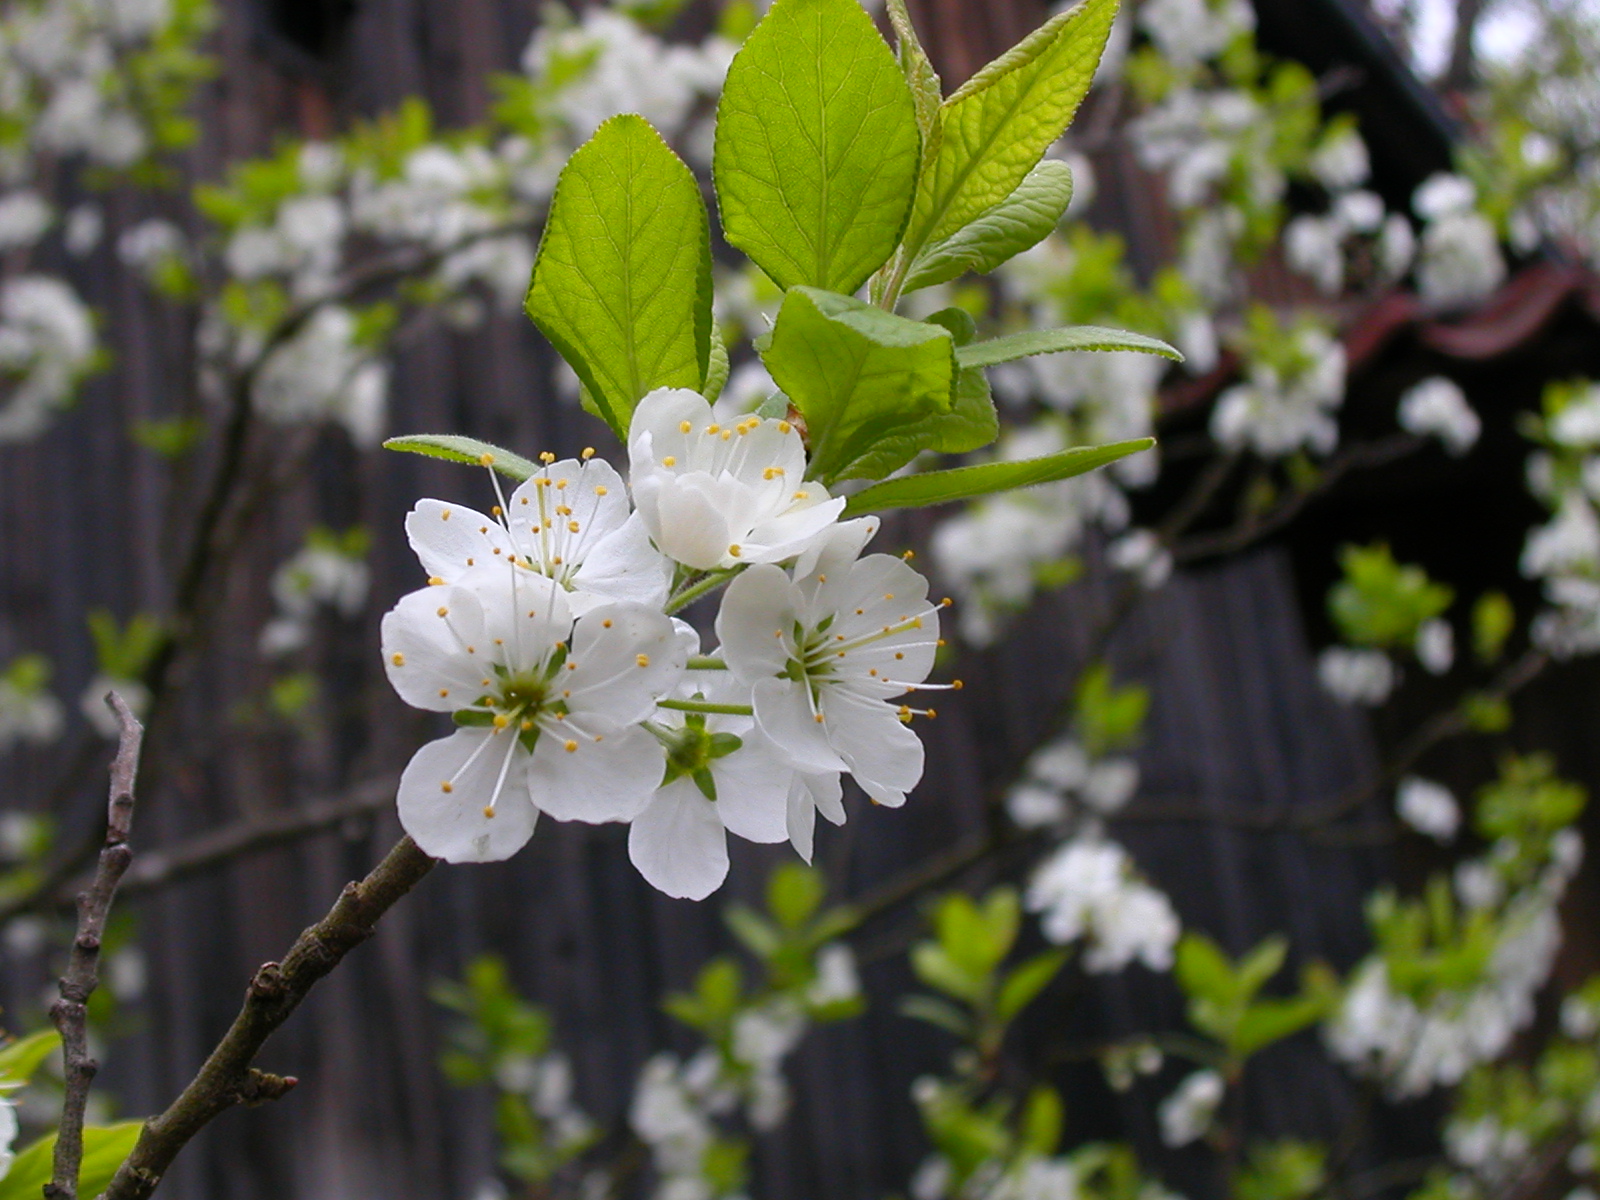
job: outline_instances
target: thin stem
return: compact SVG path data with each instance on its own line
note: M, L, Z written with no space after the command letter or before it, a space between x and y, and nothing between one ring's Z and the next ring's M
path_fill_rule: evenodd
M657 701L657 706L661 708L690 713L753 716L753 708L748 705L715 703L699 701L668 699Z
M98 869L91 886L78 897L78 927L66 971L59 983L60 998L51 1006L51 1019L61 1034L65 1075L65 1096L54 1153L52 1181L43 1188L45 1200L76 1200L83 1153L83 1128L89 1091L99 1065L89 1054L87 1030L87 1001L98 985L98 961L104 932L117 887L133 856L129 843L143 728L123 699L114 692L105 697L120 725L119 749L111 767L107 827Z
M674 614L733 578L742 571L743 567L713 570L697 580L688 584L677 592L666 604L665 613Z
M727 664L721 659L714 656L702 655L696 655L689 658L686 669L693 670L728 670Z
M383 915L436 865L409 837L404 837L362 882L348 884L326 916L299 936L281 963L269 962L255 972L239 1015L191 1082L165 1112L147 1121L129 1158L123 1162L100 1200L145 1200L153 1193L179 1152L214 1118L237 1104L253 1104L280 1098L298 1081L262 1072L251 1064L269 1037L287 1020L316 983L338 966L349 952L371 936Z

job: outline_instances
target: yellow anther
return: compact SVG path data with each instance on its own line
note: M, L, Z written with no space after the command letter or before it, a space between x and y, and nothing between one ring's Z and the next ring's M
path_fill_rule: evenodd
M737 558L741 556L742 552L740 545L736 544L731 544L728 548L728 552L730 556Z
M439 691L439 696L442 698L447 698L449 695L449 689L445 688L441 688Z
M792 427L788 421L779 421L779 428L781 433L786 434L791 433Z
M937 715L937 710L930 708L925 713L926 717L930 720L936 719Z
M936 647L943 648L946 644L946 640L941 638L936 640Z
M497 504L491 507L491 515L498 517L503 515L503 510L500 505Z
M681 434L689 434L692 430L692 422L685 420L680 423L679 429Z
M641 653L636 656L636 663L640 668L644 668L650 665L649 655Z
M797 501L804 500L809 498L809 493L803 490L793 493L792 500Z
M555 485L558 490L565 490L569 481L565 479L559 479Z
M962 690L964 686L963 680L958 679L952 681L951 686L952 690Z
M720 435L722 441L729 441L731 437L731 430L723 430Z
M480 455L478 461L481 466L488 467L492 466L494 461L493 455L486 452Z
M520 722L520 729L525 732L533 729L534 723L532 719L526 718Z
M451 513L450 509L444 509L440 515L441 520L447 521L450 517Z
M405 665L405 658L403 654L398 652L393 654L391 660L394 666L399 667Z
M538 457L541 462L547 464L554 462L556 457L552 452L546 451L540 453Z
M475 562L474 558L469 557L466 561L466 565L470 567L474 566Z
M846 656L846 651L841 650L837 652L837 656L842 658Z
M885 601L892 601L894 597L892 593L887 593L883 596Z
M493 726L497 729L504 729L510 724L510 718L506 715L502 713L494 715L493 721Z
M819 582L823 583L827 583L827 576L824 574L819 574L818 578Z
M878 673L875 668L869 669L869 676L876 677Z
M721 432L721 425L714 423L707 426L706 431L707 435L715 435Z
M483 809L483 816L487 819L493 819L495 815L495 809L491 806L485 806Z
M675 456L665 456L662 461L663 466L670 468L675 466L676 460Z
M909 724L912 717L912 712L908 706L901 706L898 710L897 715L902 722Z
M864 615L864 609L858 607L855 611L855 615Z
M611 628L613 624L612 618L605 618L602 623L604 628Z
M940 607L949 607L953 605L953 600L949 597L944 597L940 602Z
M904 560L909 561L915 557L915 552L910 549L904 550L901 556Z
M568 521L568 530L572 533L578 533L580 530L580 524L577 520Z
M493 555L498 556L502 555L502 550L496 546L492 551Z
M572 516L572 510L569 506L563 505L558 505L555 511L559 516Z
M764 469L763 474L763 478L769 481L773 479L785 475L784 469L779 467L769 467Z
M442 781L440 785L442 792L447 794L453 792L453 784L448 780L446 781Z
M903 660L904 656L903 652L896 652L894 656L896 660Z
M608 494L608 490L604 485L599 485L594 489L595 495L603 497Z
M540 476L535 479L536 486L541 487L548 487L552 481L546 476Z
M428 580L428 584L431 586L442 586L446 583L443 578L436 576L431 576Z
M524 496L520 499L520 503L526 507L530 502L528 498Z
M470 645L466 647L468 654L475 654L475 647Z
M437 616L441 618L447 617L448 613L448 608L444 606L440 606L437 610Z
M586 461L592 458L596 452L595 448L591 447L585 447L582 451L580 456L582 460Z
M577 668L577 662L570 660L566 663L566 668L570 671L575 671Z
M569 753L575 752L578 747L578 743L574 740L569 740L564 743L564 750Z
M814 715L814 721L817 723L824 723L824 717L822 713L818 713Z
M562 565L564 559L560 556L554 556L551 561L553 565Z

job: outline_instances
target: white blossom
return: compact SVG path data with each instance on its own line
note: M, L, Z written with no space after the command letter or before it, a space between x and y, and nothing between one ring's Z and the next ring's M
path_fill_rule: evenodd
M1128 532L1110 544L1107 550L1107 562L1114 568L1134 574L1145 589L1154 590L1162 586L1171 575L1173 564L1172 556L1153 531L1140 529Z
M1417 276L1419 291L1425 300L1440 307L1451 308L1467 305L1488 296L1504 281L1507 271L1493 223L1477 212L1462 212L1443 216L1429 222L1420 242Z
M1579 571L1592 572L1600 569L1600 519L1593 506L1581 492L1572 490L1564 495L1552 521L1529 534L1520 561L1521 572L1525 577L1536 578Z
M67 214L63 232L63 241L68 252L77 258L88 254L98 245L104 231L104 217L100 207L88 202L75 205Z
M1412 209L1425 222L1472 212L1477 199L1477 191L1471 182L1460 176L1444 173L1435 173L1416 189L1412 198Z
M1358 187L1370 177L1370 159L1365 142L1355 130L1346 128L1322 143L1313 154L1308 164L1312 173L1322 185L1332 191L1341 191Z
M92 315L68 285L57 278L39 275L17 275L0 283L0 370L12 378L8 396L0 402L0 443L31 439L44 430L52 410L63 407L71 400L79 381L92 365L96 347Z
M54 212L50 204L34 191L24 189L8 193L0 198L0 252L34 245L54 221Z
M13 1146L19 1131L15 1108L12 1102L0 1097L0 1179L4 1179L9 1172L15 1157Z
M905 692L931 686L923 683L932 667L939 626L937 608L926 600L927 581L897 556L871 555L852 561L841 553L837 564L823 561L815 573L792 577L770 563L753 566L728 585L717 619L717 632L728 667L751 690L756 722L793 768L810 774L848 771L876 802L898 807L923 774L922 741L907 727L914 710L894 700Z
M668 616L637 604L616 604L593 608L575 620L561 585L522 566L501 562L472 567L455 580L406 595L382 621L383 655L390 682L409 705L457 715L457 732L420 748L402 775L397 799L402 823L425 852L450 862L491 861L509 857L529 839L540 810L563 820L631 820L646 806L662 778L664 758L660 743L637 723L655 713L655 701L672 690L684 668L689 648Z
M1449 671L1454 661L1454 637L1452 627L1444 619L1436 618L1423 623L1417 630L1413 648L1419 662L1430 674L1441 675Z
M1284 233L1285 260L1292 269L1308 277L1325 295L1337 295L1343 287L1345 267L1343 245L1345 230L1342 223L1330 217L1305 214L1291 219Z
M1255 31L1256 20L1254 9L1244 0L1223 0L1219 3L1211 3L1206 0L1149 0L1138 9L1139 27L1153 40L1165 59L1175 68L1184 69L1215 57L1237 38Z
M274 573L271 588L276 605L276 616L263 630L258 642L263 653L270 655L288 653L303 647L310 638L312 618L318 605L330 607L349 620L359 614L365 605L371 575L365 562L359 555L348 553L329 536L314 537Z
M48 744L59 737L64 725L64 712L61 704L48 690L49 668L45 660L38 656L28 655L12 661L0 674L0 753L19 743Z
M1294 333L1294 347L1304 366L1287 376L1278 366L1260 360L1249 364L1245 382L1230 388L1219 397L1210 422L1211 435L1226 448L1250 448L1263 457L1279 458L1301 449L1324 455L1333 451L1338 439L1338 426L1334 415L1344 400L1346 359L1343 346L1320 329L1306 327Z
M1458 384L1444 377L1432 376L1413 386L1402 395L1399 408L1399 423L1404 429L1419 436L1435 436L1442 442L1450 454L1460 456L1472 448L1480 435L1481 423Z
M658 389L641 400L634 413L629 434L631 488L636 508L654 544L675 561L703 571L746 563L776 563L801 554L836 521L846 501L831 497L820 484L805 481L806 453L799 432L788 421L747 417L728 427L715 420L710 406L700 394L684 389Z
M1137 959L1152 970L1170 970L1180 924L1166 896L1135 876L1126 852L1118 844L1092 835L1067 842L1040 866L1029 883L1026 899L1028 910L1041 913L1041 929L1047 939L1061 945L1085 937L1090 944L1083 963L1088 971L1097 972L1119 971Z
M467 506L428 499L420 500L406 518L406 531L412 547L430 578L451 582L474 567L505 559L557 582L569 594L569 604L578 615L606 602L628 601L659 609L668 598L672 565L651 546L641 518L630 513L625 485L612 465L597 457L556 460L547 455L539 470L504 499L499 516L488 516Z
M1334 646L1323 651L1317 662L1318 677L1323 687L1340 702L1354 705L1373 706L1384 703L1398 681L1397 672L1391 660L1383 651L1374 649L1355 649Z
M1162 1103L1158 1111L1162 1141L1167 1147L1178 1148L1202 1138L1208 1131L1227 1088L1222 1077L1216 1070L1205 1069L1190 1073Z
M254 381L253 398L260 413L272 422L336 421L344 426L357 446L374 446L382 437L390 373L387 364L375 358L371 349L358 343L356 315L343 306L329 305L318 308L297 334L271 351Z
M1397 792L1397 812L1403 821L1417 831L1442 843L1453 841L1460 824L1461 814L1454 796L1448 789L1435 782L1412 776L1401 780Z

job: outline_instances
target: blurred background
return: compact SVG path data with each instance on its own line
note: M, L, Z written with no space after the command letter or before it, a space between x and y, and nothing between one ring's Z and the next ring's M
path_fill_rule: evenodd
M988 280L941 283L918 313L954 304L1001 328L1046 320L1113 324L1169 338L1188 355L1182 367L1125 355L1037 358L993 377L1012 454L1154 432L1161 446L1102 475L966 511L934 509L887 522L876 547L911 551L954 600L947 671L966 683L925 727L928 775L902 811L850 800L850 822L818 836L830 898L866 906L848 939L868 1003L862 1016L816 1028L787 1060L787 1117L751 1135L750 1194L780 1200L944 1195L924 1174L931 1139L912 1082L946 1070L955 1040L897 1009L935 895L1027 882L1066 845L1116 844L1182 921L1237 956L1276 933L1290 939L1286 979L1318 961L1349 982L1375 946L1367 898L1383 885L1409 895L1497 842L1448 818L1515 755L1546 754L1566 780L1600 782L1599 472L1600 281L1595 278L1599 13L1576 0L1149 0L1125 4L1095 87L1057 155L1072 165L1077 193L1056 234ZM9 0L0 19L0 369L0 1025L37 1029L69 930L70 897L99 832L109 732L96 698L111 684L144 703L151 723L130 874L97 1016L106 1111L156 1112L181 1088L235 1013L246 982L398 837L393 782L432 725L391 694L376 655L381 613L423 581L401 523L420 495L491 503L480 474L375 448L400 432L463 433L523 452L619 451L520 307L542 211L563 158L612 112L642 111L703 176L720 76L758 11L742 1L550 6L503 0ZM735 945L721 913L728 900L757 904L787 848L737 845L726 889L702 905L662 898L629 867L623 829L547 823L511 862L437 870L271 1043L262 1065L303 1081L284 1102L221 1118L182 1157L162 1191L180 1200L412 1200L607 1193L576 1167L534 1183L496 1165L507 1140L494 1086L454 1084L439 1059L461 1017L430 994L493 953L517 992L547 1012L572 1073L571 1102L609 1131L592 1155L624 1164L619 1195L657 1187L627 1133L629 1101L646 1060L700 1044L660 1003ZM1062 1090L1070 1143L1127 1142L1147 1177L1188 1196L1219 1195L1215 1144L1173 1142L1159 1106L1188 1073L1177 1060L1122 1081L1105 1051L1185 1024L1185 998L1137 929L1115 969L1073 962L1019 1018L1002 1070ZM1327 1195L1409 1195L1439 1163L1490 1195L1567 1195L1584 1161L1491 1183L1440 1157L1451 1068L1412 1088L1311 1026L1250 1058L1229 1119L1238 1134L1332 1146ZM1565 934L1536 949L1475 1061L1536 1054L1600 955L1595 872L1572 862L1549 904ZM1047 19L1041 0L906 0L947 93ZM732 354L731 403L771 390L747 343L776 309L776 289L724 252L717 315ZM1026 919L1020 950L1072 942Z

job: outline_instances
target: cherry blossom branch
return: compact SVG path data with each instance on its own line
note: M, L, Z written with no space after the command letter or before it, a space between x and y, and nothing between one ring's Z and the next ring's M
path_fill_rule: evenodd
M122 698L113 691L106 698L120 725L119 748L111 767L107 825L99 866L91 886L78 897L78 926L66 970L59 982L59 997L51 1007L51 1017L62 1038L65 1080L65 1096L54 1153L52 1181L43 1188L45 1200L77 1200L77 1187L83 1152L83 1128L89 1090L99 1066L89 1054L87 1030L87 1001L98 985L98 961L106 923L120 881L133 856L128 844L134 807L134 793L144 729Z
M289 1017L315 985L341 963L348 953L372 935L379 919L432 869L436 862L404 837L362 881L348 884L326 916L299 936L281 962L266 962L251 979L240 1013L189 1085L163 1113L147 1121L129 1158L121 1165L100 1200L145 1200L155 1191L176 1156L206 1124L237 1104L252 1105L279 1098L295 1086L298 1080L261 1071L252 1064L266 1041Z

